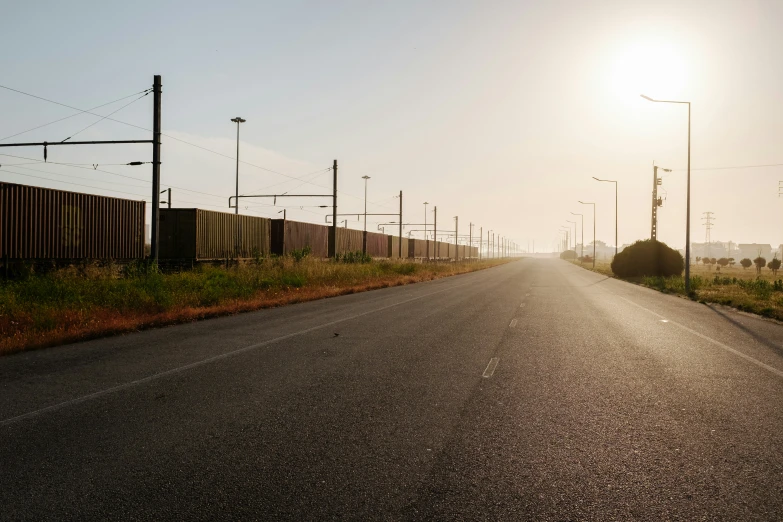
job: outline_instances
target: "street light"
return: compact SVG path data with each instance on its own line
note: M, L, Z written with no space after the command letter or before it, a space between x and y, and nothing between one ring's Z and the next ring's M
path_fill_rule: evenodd
M424 202L425 209L424 220L424 227L425 225L424 234L425 243L427 250L427 258L429 261L429 243L425 241L427 241L427 208L428 202Z
M570 226L568 227L561 226L559 231L565 233L565 239L566 247L564 251L569 249L570 247L569 235L570 233Z
M366 227L367 209L367 180L371 178L366 175L361 177L365 182L364 186L365 190L364 207L364 220L363 241L363 254L367 254L367 231Z
M572 215L576 215L580 216L581 220L581 245L580 249L581 251L579 256L583 258L584 239L583 232L583 214L576 213L570 212Z
M688 108L688 149L687 172L686 219L686 245L685 268L685 286L686 294L690 294L690 280L689 276L690 272L690 196L690 174L691 156L690 152L691 134L691 102L683 101L661 100L656 100L644 95L640 95L645 99L652 102L661 103L687 104Z
M574 246L574 250L575 252L575 247L576 229L576 224L578 224L574 221L566 220L568 223L572 223L574 226L574 243L573 241Z
M239 124L247 121L241 117L231 118L231 121L237 123L237 143L236 166L236 187L235 214L238 214L238 199L239 195L238 190L239 176Z
M616 198L615 204L616 202L615 209L615 256L617 255L618 245L618 181L600 179L593 176L593 180L594 179L600 182L609 182L615 184L615 194Z
M595 203L578 201L580 204L587 205L592 205L593 207L594 220L593 235L593 258L592 262L593 266L593 270L595 267L596 245L595 229L596 230L595 224L596 222L596 214Z

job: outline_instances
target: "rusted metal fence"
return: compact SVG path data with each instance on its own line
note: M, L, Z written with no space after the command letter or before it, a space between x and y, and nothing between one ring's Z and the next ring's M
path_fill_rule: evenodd
M144 257L144 232L145 202L0 182L0 259L11 260L34 260L53 259L57 260L100 259L131 260Z

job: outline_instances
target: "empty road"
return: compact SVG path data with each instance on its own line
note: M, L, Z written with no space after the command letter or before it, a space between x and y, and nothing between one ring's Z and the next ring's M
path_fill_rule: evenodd
M426 283L346 296L0 358L0 520L322 519L387 520L477 519L490 520L780 520L783 516L783 326L744 314L710 307L604 277L558 260L525 259L496 268Z

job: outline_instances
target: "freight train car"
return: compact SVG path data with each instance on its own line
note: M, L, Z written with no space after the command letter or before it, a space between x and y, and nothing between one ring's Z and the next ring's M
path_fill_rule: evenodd
M144 258L144 238L145 202L0 182L0 260L55 260L62 261L92 259L130 260Z
M280 256L289 254L295 250L301 250L309 246L312 257L328 258L329 227L321 225L280 219L272 219L272 253Z
M349 252L361 252L363 247L363 231L337 227L337 252L343 254Z
M193 208L186 209L160 209L159 232L159 258L164 259L173 259L202 261L257 257L270 255L271 249L271 220L267 218L234 214Z
M372 232L367 232L366 247L366 253L373 258L389 258L389 236L380 233Z

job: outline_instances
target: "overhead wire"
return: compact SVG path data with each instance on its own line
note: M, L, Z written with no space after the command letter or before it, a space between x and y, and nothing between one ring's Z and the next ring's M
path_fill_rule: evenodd
M110 105L131 97L147 92L151 92L153 90L150 88L120 98L97 106L87 110L73 109L78 111L77 113L55 120L51 122L34 127L0 139L0 141L4 141L13 137L33 131L80 115ZM0 87L31 96L36 97L14 89L12 89L1 85Z
M123 124L132 127L150 132L154 132L152 130L138 125L128 123L123 121L93 113L92 110L84 110L59 102L2 85L0 85L1 88L44 101L92 115L100 117L103 119ZM272 173L293 179L299 179L299 178L245 161L236 158L181 139L161 132L161 135L188 145L238 162L247 165ZM337 190L346 196L361 200L364 199L349 193ZM312 185L327 189L331 188L310 182Z
M135 103L150 94L151 91L147 91L146 93L126 104L98 120L85 127L68 137L62 141L63 143L69 140L75 136L105 120L110 116Z

